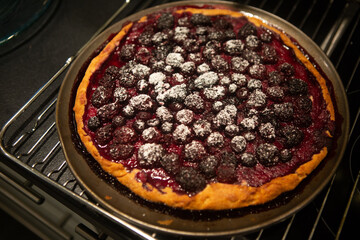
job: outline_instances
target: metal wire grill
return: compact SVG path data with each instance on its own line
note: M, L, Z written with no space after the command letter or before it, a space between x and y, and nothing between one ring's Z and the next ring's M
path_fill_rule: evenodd
M351 119L352 127L348 150L336 174L327 188L317 197L315 201L287 220L269 228L244 236L234 236L226 239L320 239L333 239L351 235L352 220L359 211L359 164L353 160L359 155L358 150L360 131L358 120L360 105L356 102L352 103L351 99L357 99L360 95L359 77L360 47L353 43L359 43L360 24L359 3L333 0L301 1L270 1L248 0L241 3L257 7L273 13L292 23L303 31L323 48L335 65L342 79L350 101ZM34 176L49 183L52 188L58 189L86 205L94 211L122 225L127 225L104 210L89 199L72 174L65 160L56 131L55 116L55 107L57 99L57 94L63 78L63 73L78 53L71 57L69 57L62 68L36 93L2 129L2 147L6 152L9 158ZM103 27L107 26L117 18L123 17L132 12L124 13L124 9L134 9L138 10L159 4L159 2L147 1L140 3L125 1L114 15ZM153 234L152 237L159 239L165 238L160 235ZM341 199L337 198L339 191L343 192ZM352 174L346 178L348 171ZM142 234L143 238L151 237ZM103 30L101 28L95 35Z

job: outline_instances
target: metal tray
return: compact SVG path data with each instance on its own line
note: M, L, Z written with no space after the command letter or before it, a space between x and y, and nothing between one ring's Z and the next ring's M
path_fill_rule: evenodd
M144 228L165 233L192 236L204 236L208 237L241 234L251 232L271 225L287 218L304 207L324 188L331 178L340 162L346 146L349 127L349 113L346 95L340 79L335 69L329 59L313 41L297 28L279 17L259 9L228 2L211 2L212 6L218 4L239 11L243 11L259 17L283 30L298 41L301 46L312 56L314 60L329 78L333 85L336 98L336 103L339 115L343 117L339 126L341 133L334 145L335 147L319 167L292 192L284 195L272 202L261 206L231 211L209 212L174 211L138 201L125 195L102 178L92 170L84 156L73 143L73 134L71 125L72 97L72 92L77 76L83 65L96 50L111 34L119 31L125 22L136 20L143 16L164 8L182 5L198 5L209 4L205 1L185 1L166 4L141 11L128 17L108 28L88 45L73 63L64 80L59 93L56 112L56 119L57 129L66 159L70 168L79 182L97 202L121 218L131 223ZM171 225L162 225L161 221L171 221ZM106 200L107 196L112 196L111 199Z

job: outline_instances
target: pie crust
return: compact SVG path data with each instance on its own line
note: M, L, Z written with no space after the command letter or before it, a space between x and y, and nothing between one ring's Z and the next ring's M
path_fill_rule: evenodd
M195 210L219 210L239 208L267 203L277 197L281 194L295 189L303 179L307 177L320 163L328 155L328 150L327 146L323 146L321 150L315 154L306 162L302 164L292 173L283 176L277 177L259 186L251 186L245 181L238 183L232 184L216 182L208 182L205 188L198 192L191 194L181 193L168 186L160 189L147 182L143 182L138 179L138 174L143 170L136 168L128 169L119 161L114 161L103 156L93 139L85 129L84 114L86 114L86 107L89 102L87 91L93 74L98 71L131 30L134 23L127 23L111 40L97 56L92 59L80 84L77 90L76 97L73 109L77 128L77 132L85 148L100 165L105 172L109 173L113 176L122 184L128 188L137 195L149 201L160 203L176 208ZM236 18L245 17L257 27L264 27L279 35L286 46L292 49L296 56L302 63L315 77L319 84L321 90L322 96L326 103L326 108L330 117L330 121L335 122L335 111L331 95L327 86L327 82L310 60L304 54L302 50L287 34L259 18L230 10L226 9L212 9L187 7L173 10L178 14L184 13L199 14L210 16L226 15ZM138 21L146 23L147 17L145 16ZM330 139L333 131L325 130Z

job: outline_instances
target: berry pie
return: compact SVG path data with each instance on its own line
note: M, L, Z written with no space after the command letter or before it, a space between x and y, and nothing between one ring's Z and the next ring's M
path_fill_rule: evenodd
M101 166L103 170L115 177L120 183L142 198L176 208L195 210L218 210L239 208L267 203L281 194L292 190L318 166L328 153L334 138L336 110L332 99L331 84L309 56L294 39L276 27L252 15L210 5L200 6L184 6L169 8L149 14L133 22L127 22L118 33L113 34L100 52L92 59L76 91L74 110L77 132L85 148Z

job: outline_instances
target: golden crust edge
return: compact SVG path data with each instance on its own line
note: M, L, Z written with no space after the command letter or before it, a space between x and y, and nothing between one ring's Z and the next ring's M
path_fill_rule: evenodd
M131 22L123 28L110 42L99 55L92 60L78 89L74 106L75 118L79 135L86 148L89 152L99 163L104 171L111 173L120 182L141 197L150 201L163 203L171 207L196 210L206 210L204 209L218 210L238 208L262 204L270 201L274 199L284 192L290 191L297 187L300 182L317 167L327 154L327 148L325 147L317 154L313 155L312 159L298 167L295 173L273 179L269 182L259 187L253 187L245 185L238 185L218 183L207 184L206 188L194 196L182 195L175 192L168 186L160 191L149 184L144 187L144 184L136 180L136 174L141 170L135 169L128 172L121 163L116 163L102 157L92 142L91 138L85 133L83 122L83 115L85 111L85 106L87 102L86 95L87 88L92 74L107 58L132 26ZM325 80L311 63L283 32L273 27L268 25L262 20L252 17L247 18L257 26L263 25L279 34L284 42L294 49L296 55L315 76L321 87L328 111L330 112L331 120L335 120L334 110L329 91L328 91ZM226 9L195 9L196 11L189 9L182 10L209 15L227 14L236 17L244 16L243 14ZM142 17L141 21L146 20Z

